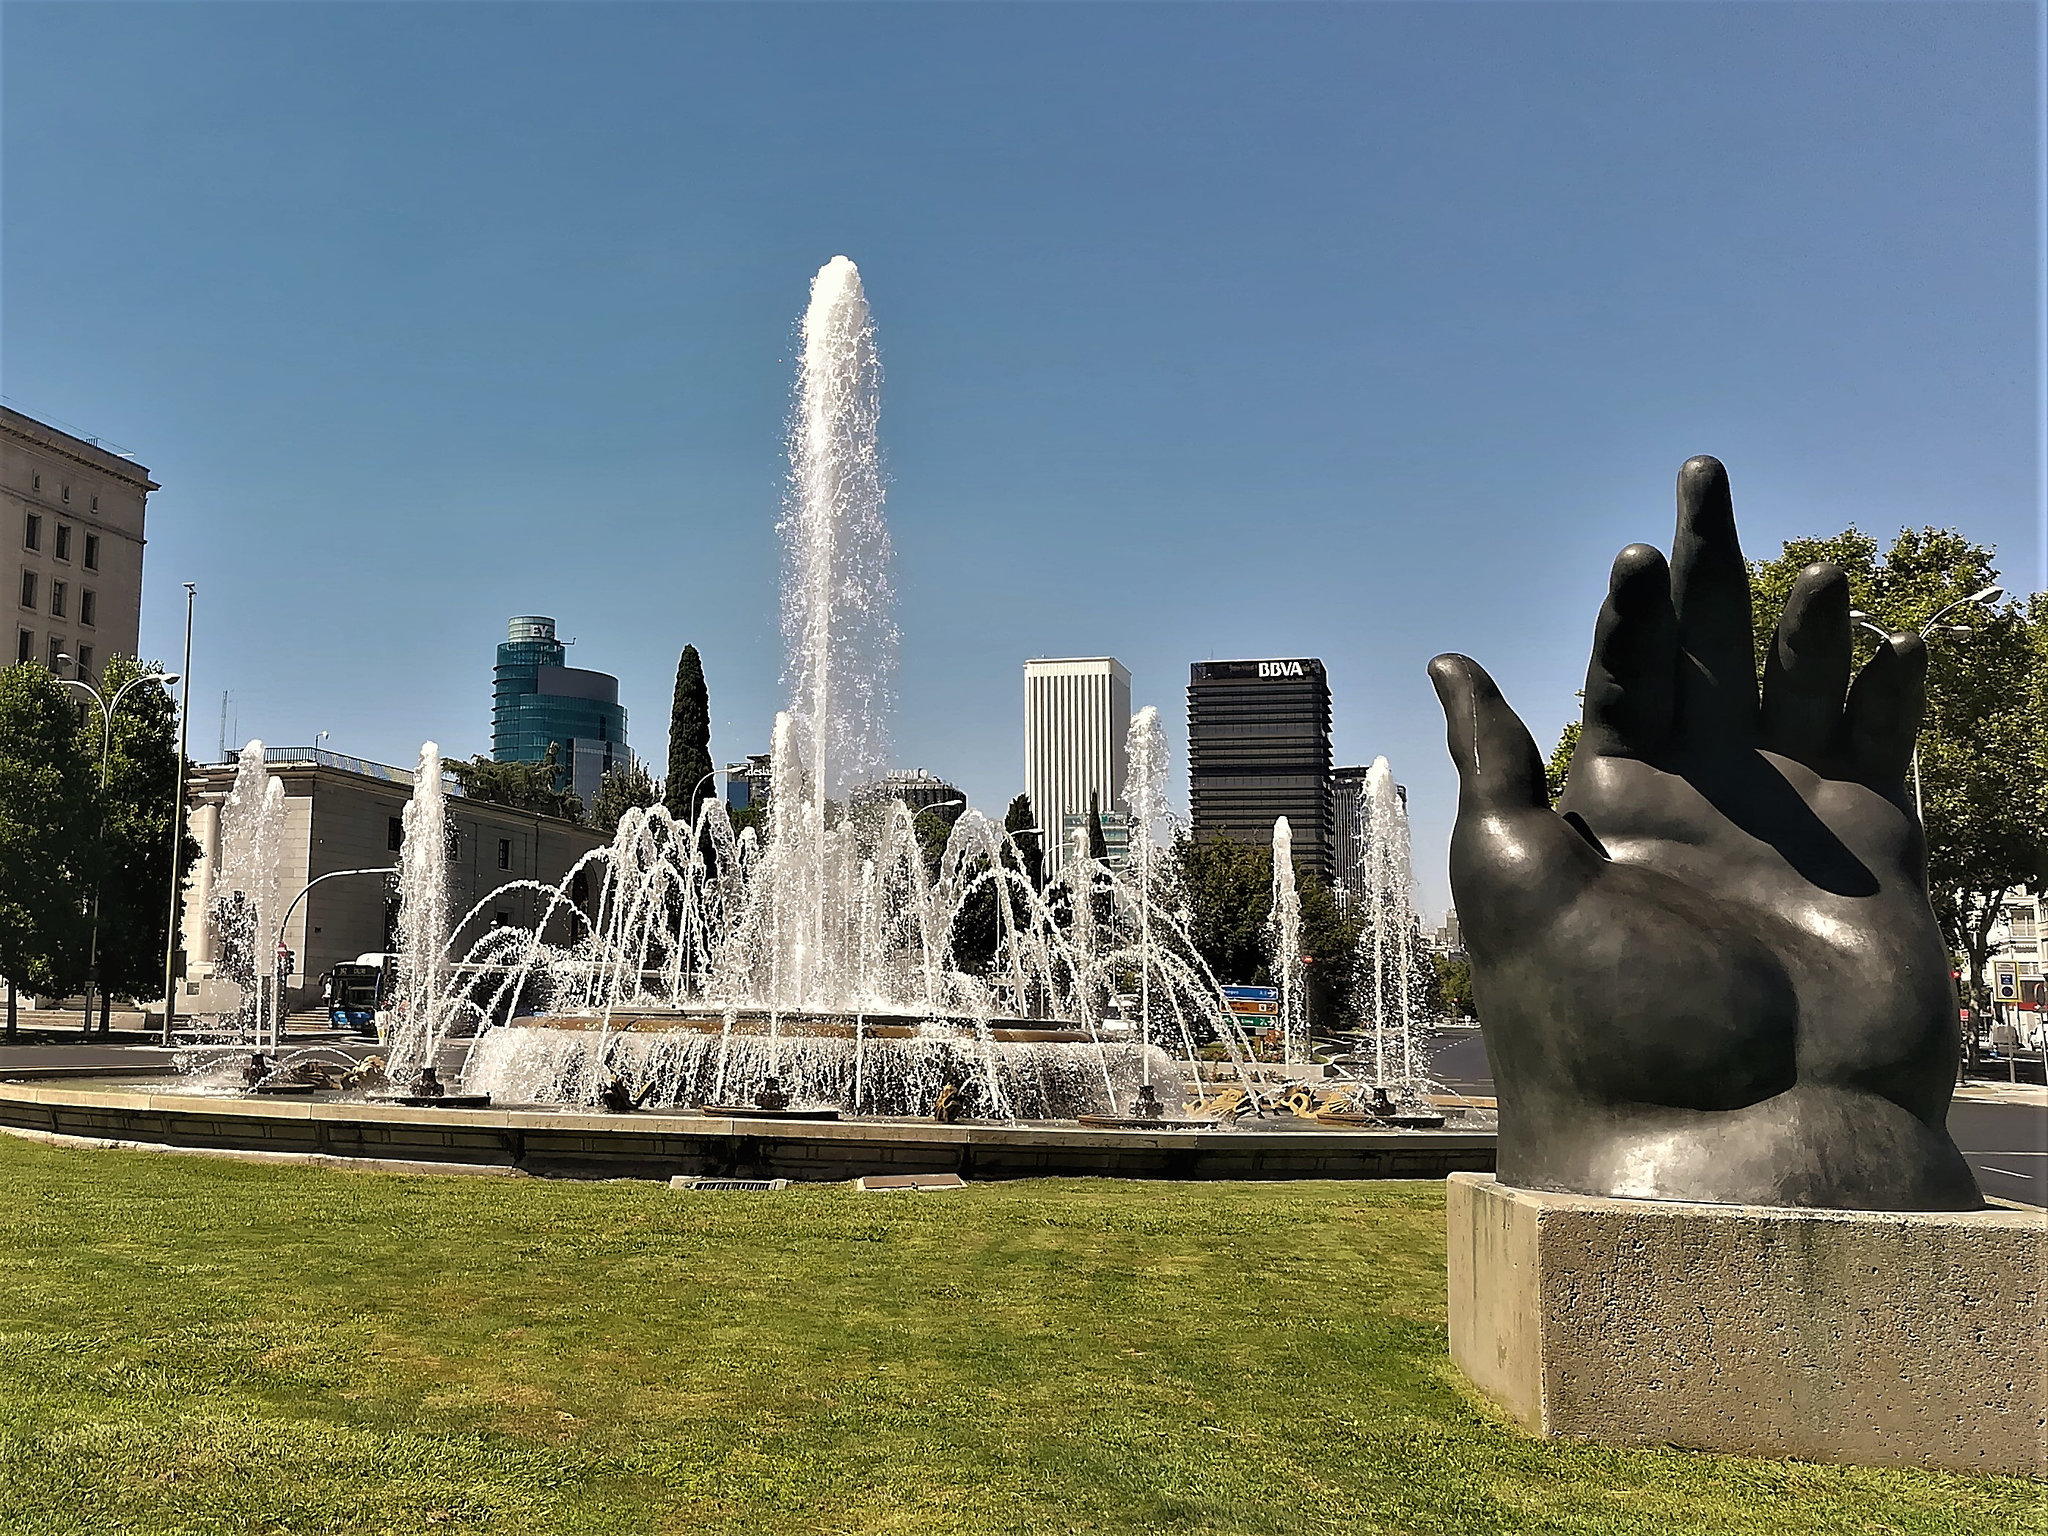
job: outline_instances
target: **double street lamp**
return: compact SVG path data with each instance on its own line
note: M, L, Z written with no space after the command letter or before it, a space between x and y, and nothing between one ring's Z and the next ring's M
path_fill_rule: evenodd
M102 756L100 780L100 810L95 853L90 945L83 1022L85 1033L91 1033L94 996L97 986L97 958L103 876L100 866L104 852L105 802L109 784L111 741L114 714L129 691L140 683L153 682L168 688L180 681L180 673L141 672L123 684L109 700L90 684L81 679L59 679L62 686L79 689L94 701L102 715ZM57 659L61 664L76 665L73 657L60 653ZM182 759L178 768L182 778Z

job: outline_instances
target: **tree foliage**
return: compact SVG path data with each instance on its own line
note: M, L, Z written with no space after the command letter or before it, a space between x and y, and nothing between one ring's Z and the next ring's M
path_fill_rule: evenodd
M1221 984L1274 985L1270 951L1272 856L1270 846L1236 842L1219 834L1197 840L1182 833L1172 847L1173 875L1186 908L1192 942ZM1315 875L1298 871L1308 1020L1312 1030L1324 1033L1349 1025L1354 1015L1353 990L1359 925Z
M1101 815L1098 792L1091 789L1086 823L1087 853L1090 858L1099 861L1106 859L1108 852L1106 837Z
M2026 608L2010 600L1952 608L1928 637L1927 712L1919 743L1918 768L1929 848L1930 892L1935 912L1956 951L1967 957L1972 988L1980 985L1992 927L2004 898L2017 889L2040 888L2048 853L2048 607L2038 594ZM1887 549L1853 525L1838 536L1788 541L1779 557L1752 565L1752 592L1759 666L1785 599L1799 572L1813 562L1832 561L1848 573L1852 604L1886 631L1919 631L1945 607L1998 582L1994 551L1948 529L1904 529ZM1877 637L1859 627L1855 632L1857 666L1872 654Z
M1434 975L1433 1010L1439 1017L1454 1017L1471 1018L1476 1016L1471 980L1470 961L1441 952L1432 952L1430 960Z
M48 995L64 995L80 990L86 977L89 841L98 764L88 761L79 741L75 707L48 671L33 662L0 669L0 974L17 988Z
M650 808L660 801L658 788L643 761L634 755L625 763L614 767L602 777L592 808L592 826L607 834L615 833L628 810Z
M461 784L465 797L478 802L495 804L531 814L545 815L580 824L584 819L584 806L573 790L556 788L560 775L559 744L551 741L542 760L535 762L499 762L482 755L447 764Z
M711 778L715 768L709 750L711 727L707 685L698 651L693 644L684 646L677 665L672 700L667 763L663 795L665 804L678 822L692 822L702 801L715 791Z
M98 687L110 702L121 688L128 688L113 716L106 789L90 844L95 859L100 908L98 973L100 990L105 997L142 998L160 995L164 983L166 943L171 942L169 903L172 875L172 830L180 778L176 705L167 687L149 681L126 686L138 676L163 670L159 664L117 657L109 662ZM104 722L97 707L87 707L78 733L81 752L91 766L95 791ZM189 834L181 839L178 851L180 885L201 850Z
M1575 719L1567 723L1562 730L1559 741L1546 763L1545 774L1550 806L1555 809L1564 791L1572 755L1576 748L1582 731L1582 721Z
M1044 890L1042 839L1028 795L1020 793L1010 802L1003 824L1015 843L1021 860L1021 869L1034 890Z

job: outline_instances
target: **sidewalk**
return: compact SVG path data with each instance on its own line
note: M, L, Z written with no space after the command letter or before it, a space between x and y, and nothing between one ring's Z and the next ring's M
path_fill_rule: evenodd
M2026 1083L2011 1083L1994 1079L1971 1079L1956 1088L1955 1097L1959 1100L2040 1106L2048 1108L2048 1087Z

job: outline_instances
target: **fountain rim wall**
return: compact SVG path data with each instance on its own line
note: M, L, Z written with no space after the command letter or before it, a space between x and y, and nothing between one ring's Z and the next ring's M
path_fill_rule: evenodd
M392 1163L448 1165L450 1172L492 1166L561 1177L667 1177L690 1173L838 1182L869 1174L954 1171L974 1180L1087 1176L1197 1180L1441 1178L1451 1171L1493 1171L1495 1136L1491 1131L1273 1131L1250 1128L1152 1131L1060 1126L872 1121L803 1122L695 1115L518 1109L436 1109L328 1100L262 1100L77 1087L47 1082L32 1085L0 1082L0 1128L113 1145L192 1151L234 1150L372 1167Z

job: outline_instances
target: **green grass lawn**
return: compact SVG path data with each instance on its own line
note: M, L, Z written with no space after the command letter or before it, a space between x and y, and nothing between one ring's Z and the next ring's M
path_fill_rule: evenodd
M910 1197L814 1187L775 1195L680 1195L661 1186L347 1173L150 1154L66 1150L0 1137L0 1531L33 1533L612 1532L1996 1532L2048 1531L2041 1488L2021 1482L1541 1444L1512 1429L1463 1390L1444 1352L1442 1187L1421 1182L1183 1185L1061 1180Z

